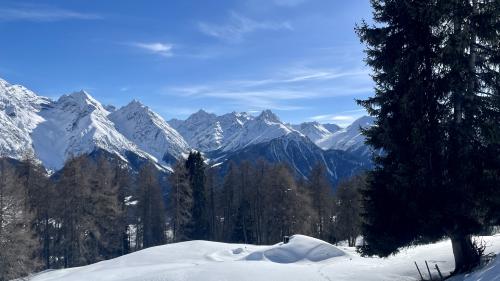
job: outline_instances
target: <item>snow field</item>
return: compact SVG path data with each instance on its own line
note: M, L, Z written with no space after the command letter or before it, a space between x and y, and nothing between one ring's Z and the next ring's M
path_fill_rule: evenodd
M271 246L261 246L200 241L192 241L172 244L150 248L117 258L82 267L45 272L32 277L30 281L78 281L82 280L105 281L119 280L132 281L255 281L263 280L279 281L368 280L395 280L418 280L418 274L414 265L415 260L421 268L425 267L424 261L427 260L432 268L437 263L444 274L448 274L454 266L450 240L408 249L386 259L360 257L352 247L336 247L323 241L302 235L294 235L288 244L279 243ZM496 260L471 275L455 277L452 281L500 280L500 258ZM500 235L483 237L488 246L487 252L500 252ZM436 277L436 270L431 270ZM423 274L427 277L426 269Z

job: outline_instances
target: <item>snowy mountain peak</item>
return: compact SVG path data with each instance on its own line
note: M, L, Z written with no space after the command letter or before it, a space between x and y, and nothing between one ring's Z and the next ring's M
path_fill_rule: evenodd
M136 99L134 99L126 106L135 107L148 107L143 104L143 103Z
M142 157L148 157L145 153L139 150L137 146L115 129L114 125L108 118L109 112L96 100L91 95L84 91L79 91L68 95L64 95L48 109L40 112L40 116L45 120L39 124L32 132L33 146L37 157L44 163L47 168L54 169L59 169L70 156L90 153L98 149L102 149L125 159L126 152L133 152Z
M323 139L319 140L316 144L324 149L337 149L352 152L361 155L369 155L370 151L369 147L365 145L365 137L361 134L360 128L366 128L373 125L375 118L368 116L362 116L354 121L352 124L345 128L334 133L330 137Z
M5 80L0 77L0 85L2 86L9 85L9 83Z
M30 135L32 131L43 119L38 115L39 111L51 102L48 98L38 96L31 91L20 85L12 85L5 80L0 79L0 156L6 156L18 159L22 157L25 152L33 152L32 145L32 139Z
M330 131L321 124L319 122L313 121L311 122L306 122L296 125L291 125L293 129L294 129L300 132L306 136L312 141L316 143L317 142L323 139L330 137L333 133Z
M83 90L76 92L74 92L68 95L64 95L59 98L56 103L61 106L70 110L69 108L74 108L71 110L75 110L81 112L90 112L96 110L107 113L107 111L102 104L92 97L88 92Z
M364 128L373 125L375 118L370 116L362 116L354 121L349 127L350 127L353 129L359 129L359 127Z
M66 96L68 96L73 98L76 100L89 101L93 101L97 102L89 93L84 90L80 90L72 93Z
M114 124L116 129L135 144L142 150L155 157L158 162L170 164L178 158L184 153L188 151L188 145L179 133L174 129L160 116L138 101L134 100L127 105L112 113L108 117Z
M215 114L206 112L205 110L201 109L195 113L189 116L188 119L195 120L199 120L205 118L213 119L213 118L217 117Z
M274 123L281 123L280 119L270 110L268 109L263 111L262 111L260 115L256 118L262 120L263 120Z

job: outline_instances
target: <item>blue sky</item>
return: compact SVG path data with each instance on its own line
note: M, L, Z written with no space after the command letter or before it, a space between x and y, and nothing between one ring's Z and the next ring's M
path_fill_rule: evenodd
M254 113L263 109L272 109L286 122L319 121L345 125L365 113L353 100L371 95L373 84L363 60L363 48L354 32L354 24L371 18L369 0L340 1L334 0L200 0L156 1L142 0L36 1L0 0L0 76L12 83L22 84L42 95L56 98L63 94L83 89L105 104L124 105L133 99L138 99L166 118L184 118L201 108L219 114L234 111L246 111Z

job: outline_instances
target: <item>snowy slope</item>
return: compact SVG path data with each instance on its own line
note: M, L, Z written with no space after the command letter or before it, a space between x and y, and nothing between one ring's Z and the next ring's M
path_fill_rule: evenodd
M353 248L337 247L316 239L300 235L294 235L286 246L281 243L271 246L260 246L199 241L184 242L150 248L114 259L82 267L50 271L33 276L30 281L82 281L86 280L101 281L125 280L130 281L218 281L222 280L241 281L326 281L330 280L343 281L351 280L368 281L391 281L420 280L414 265L415 260L422 267L426 259L432 268L437 264L445 275L452 270L454 265L450 240L408 249L386 259L360 257ZM480 274L485 278L467 279L452 279L453 281L466 280L498 280L498 259L490 267L486 267ZM500 236L484 237L489 246L488 251L500 252ZM436 270L432 270L435 281L437 276Z
M324 126L324 125L317 122L305 122L300 124L294 125L292 125L292 128L300 132L306 136L312 141L315 143L319 141L320 140L330 137L334 132L339 130L340 129L337 125L337 129L333 131L331 131ZM336 124L328 124L330 129L335 129Z
M33 130L44 119L37 114L43 107L50 103L49 99L37 96L36 94L22 86L18 85L11 85L4 80L0 79L0 155L7 156L14 158L19 159L27 152L32 152L32 142L30 134Z
M375 118L367 116L363 116L355 121L349 126L334 133L330 136L326 138L320 140L315 143L323 149L335 149L342 150L355 153L359 155L368 155L370 151L369 147L364 143L365 137L361 133L360 128L366 128L374 124Z
M101 104L84 91L80 91L67 95L63 95L58 101L53 103L39 112L39 115L44 119L32 132L33 145L37 158L41 160L47 168L54 169L58 169L62 167L65 160L74 155L87 154L99 148L120 156L125 159L124 154L129 151L133 152L140 156L147 157L145 153L139 150L136 145L129 140L115 129L114 125L107 117L109 113Z
M189 146L178 132L174 129L160 116L141 103L134 100L127 105L115 111L108 115L109 119L113 122L117 130L135 144L142 150L148 153L157 159L157 160L166 164L171 164L189 150Z

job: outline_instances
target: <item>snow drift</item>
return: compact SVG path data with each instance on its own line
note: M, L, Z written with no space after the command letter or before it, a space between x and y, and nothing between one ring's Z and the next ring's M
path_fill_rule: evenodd
M261 260L266 260L277 263L293 263L303 261L319 262L331 258L345 255L345 253L336 247L321 240L301 235L295 235L290 238L290 242L286 244L280 243L273 246L268 249L261 251L256 251L248 255L245 259L250 261Z
M454 267L451 245L449 240L408 249L394 256L385 259L359 257L354 248L336 247L320 240L300 235L294 235L288 244L279 243L271 246L261 246L200 241L192 241L172 244L150 248L110 260L86 266L43 272L31 277L29 281L154 281L258 281L262 280L283 281L319 281L328 280L345 281L349 280L372 281L386 280L385 281L419 280L414 261L421 265L427 260L432 269L436 263L446 276ZM473 273L465 276L458 276L452 281L500 280L500 258ZM500 252L500 235L483 237L488 246L487 252ZM433 270L434 278L438 276Z

